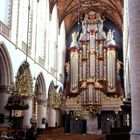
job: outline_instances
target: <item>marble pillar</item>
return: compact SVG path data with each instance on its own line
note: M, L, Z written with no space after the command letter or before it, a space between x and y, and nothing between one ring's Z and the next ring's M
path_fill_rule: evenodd
M0 113L4 114L5 117L8 117L9 116L9 112L6 108L5 110L5 107L8 101L8 99L10 95L9 93L8 95L8 86L0 86ZM8 119L6 122L6 119L5 119L3 124L0 124L0 127L8 127Z
M32 117L32 107L33 109L32 104L32 97L27 97L26 101L25 99L25 104L28 104L29 105L29 109L27 110L22 111L25 113L23 113L24 117L23 122L23 127L28 128L32 127L31 126L30 121Z
M48 126L51 127L55 127L56 123L56 110L52 108L49 108L48 111Z
M60 126L61 124L61 112L58 108L56 111L56 127Z
M140 12L139 14L140 8L140 1L138 0L128 0L129 19L129 28L130 46L130 76L131 90L131 94L132 112L132 129L130 135L131 133L131 140L139 140L140 138L140 108L139 110L140 104Z
M46 126L45 121L43 124L42 121L43 118L47 119L46 116L46 110L47 110L45 106L46 100L39 100L38 103L38 116L37 114L38 118L37 123L38 128L44 128L44 130Z

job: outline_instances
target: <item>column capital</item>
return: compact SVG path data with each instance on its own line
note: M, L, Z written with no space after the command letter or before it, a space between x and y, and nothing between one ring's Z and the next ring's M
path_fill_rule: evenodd
M47 103L47 99L38 99L38 103L41 105L45 105Z
M10 90L14 87L7 85L0 85L0 92L3 93L8 93L6 94L10 93Z

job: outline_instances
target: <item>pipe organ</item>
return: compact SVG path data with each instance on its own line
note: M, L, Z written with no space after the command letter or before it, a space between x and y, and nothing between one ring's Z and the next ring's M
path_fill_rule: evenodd
M104 21L99 14L94 12L95 11L92 11L87 14L86 14L84 19L82 22L82 31L80 34L76 32L75 31L72 35L72 40L71 45L69 49L70 53L70 60L69 79L70 85L69 83L70 89L68 95L80 95L81 99L81 105L85 107L87 110L94 109L101 107L101 98L102 94L110 95L114 95L118 94L116 80L116 72L117 68L116 65L117 60L116 56L117 46L115 43L113 33L115 32L110 30L106 33L103 29L103 23Z

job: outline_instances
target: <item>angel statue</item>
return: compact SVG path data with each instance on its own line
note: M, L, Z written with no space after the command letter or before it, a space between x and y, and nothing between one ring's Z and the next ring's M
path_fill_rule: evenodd
M111 31L111 29L109 29L109 31L107 33L107 37L106 46L112 45L116 45L116 43L114 39L114 34L115 30Z
M66 65L65 66L67 75L69 75L70 71L70 63L68 62L64 64Z
M89 24L88 14L85 14L84 20L82 22L82 29L83 37L85 37L86 38L88 34L87 35L88 29L88 22Z
M123 66L123 64L118 58L116 63L117 67L116 65L117 70L118 74L119 73L121 68L121 63Z
M73 32L72 35L72 40L71 47L77 47L78 45L77 36L78 38L78 32Z
M111 40L114 39L114 34L115 30L111 31L111 30L110 28L107 34L107 40Z

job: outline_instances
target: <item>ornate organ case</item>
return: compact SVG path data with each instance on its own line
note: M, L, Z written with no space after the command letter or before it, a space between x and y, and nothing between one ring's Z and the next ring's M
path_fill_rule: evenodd
M70 53L70 67L69 72L68 72L70 93L67 93L67 95L80 95L81 97L81 105L88 108L89 109L94 106L94 108L99 107L101 106L102 102L101 98L103 94L110 95L119 95L120 93L117 83L117 73L118 75L117 60L116 56L117 46L114 40L113 31L109 30L106 34L103 30L103 21L104 21L99 14L94 12L95 11L92 11L87 14L82 22L82 31L79 36L78 32L74 32L72 35L72 41L71 45L69 49Z

